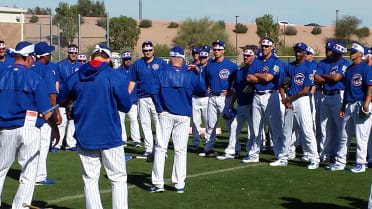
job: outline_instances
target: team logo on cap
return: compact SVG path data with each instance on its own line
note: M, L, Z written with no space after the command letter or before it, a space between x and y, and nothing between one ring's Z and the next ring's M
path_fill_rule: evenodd
M262 69L263 74L264 73L267 73L269 71L269 67L268 66L264 66Z
M354 74L352 77L352 85L355 86L360 86L362 83L362 78L361 74Z
M152 69L157 70L159 69L159 65L157 64L153 64L152 67Z
M270 40L266 39L264 39L263 41L262 39L261 45L270 46L273 44Z
M300 73L298 73L294 76L294 80L295 84L299 85L303 85L304 80L305 78L304 74Z
M222 69L219 73L219 77L224 80L228 79L229 75L230 75L230 71L227 69Z
M330 74L336 74L339 66L337 65L336 65L332 67L330 71Z

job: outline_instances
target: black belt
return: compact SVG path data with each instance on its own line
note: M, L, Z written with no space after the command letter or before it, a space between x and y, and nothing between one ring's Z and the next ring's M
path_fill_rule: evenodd
M324 91L324 94L328 96L331 96L340 94L342 92L339 90L336 90L332 91Z
M220 96L222 94L219 92L212 92L211 94L214 96Z
M263 91L255 91L256 94L261 95L268 94L269 93L273 93L273 90L267 90Z

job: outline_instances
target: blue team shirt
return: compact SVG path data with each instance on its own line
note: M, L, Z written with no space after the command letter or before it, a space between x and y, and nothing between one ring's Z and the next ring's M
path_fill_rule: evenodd
M120 73L125 77L125 79L129 81L130 79L130 75L131 75L130 71L134 69L130 67L128 68L126 68L122 66L121 66L116 70ZM135 85L135 86L132 93L132 98L133 100L132 99L133 104L137 104L138 103L137 90L137 85Z
M331 91L340 90L344 90L345 86L344 87L344 82L343 80L345 76L345 72L349 64L347 60L343 58L342 58L336 62L328 62L324 64L323 64L321 69L317 71L317 74L321 76L321 75L325 74L328 75L337 74L337 73L342 75L343 78L339 81L335 83L325 83L324 86L324 90L328 92Z
M206 68L206 72L205 76L206 80L206 85L210 88L212 93L220 93L223 91L221 90L226 90L230 88L232 84L229 77L234 71L239 70L239 69L238 65L229 60L225 58L224 58L222 62L218 62L215 60L209 61Z
M198 67L200 71L200 73L198 74L201 80L203 80L205 82L206 66L208 65L203 66L199 64ZM195 92L194 95L200 97L205 97L209 95L205 92Z
M142 58L138 60L131 65L132 70L130 72L130 80L134 82L136 82L137 90L137 94L139 98L142 98L151 97L152 93L151 91L153 84L154 86L154 81L157 77L157 75L156 75L158 71L164 69L167 64L161 59L155 56L152 62L147 63L144 58Z
M254 93L254 87L253 85L248 83L246 79L249 69L250 66L244 66L239 70L232 74L233 86L233 87L236 92L237 98L237 102L239 106L243 106L252 104Z
M344 78L345 86L345 98L346 102L355 102L365 100L367 90L368 86L372 86L372 71L370 66L364 62L359 63L361 64L355 65L353 64L348 67L345 74L345 80Z
M53 72L48 66L38 61L35 61L31 68L31 70L32 70L40 75L45 82L47 89L48 94L56 94L58 93L56 89L56 82L54 77Z
M47 110L51 107L46 86L40 75L32 71L23 65L16 64L0 72L0 127L6 128L9 127L22 127L24 124L26 112L27 110L34 111L41 113ZM43 125L44 121L39 118L36 122L36 127L39 127Z
M6 66L9 67L14 65L14 58L7 54L5 54L5 60L4 61L0 61L1 62Z
M48 61L50 62L46 65L52 70L56 83L58 81L59 83L59 75L57 69L57 65L51 61Z
M58 80L60 84L60 88L62 88L64 84L64 83L67 79L70 76L75 72L79 70L79 68L81 65L80 63L76 61L72 64L69 60L68 58L67 58L57 63L57 68L56 68L58 72L57 73L58 77L57 81Z
M305 61L299 65L297 66L295 62L295 61L288 64L285 69L285 73L286 77L290 77L291 79L291 85L287 95L291 96L302 90L304 87L309 86L313 86L314 84L313 77L314 77L313 73L313 69L311 67L310 63Z
M264 62L263 60L259 59L254 59L258 61L252 63L252 65L249 69L248 74L254 75L256 73L269 73L273 75L275 77L271 81L263 83L257 83L255 86L255 90L261 91L266 90L278 89L279 83L281 79L280 75L281 69L283 66L282 62L276 57L272 55Z

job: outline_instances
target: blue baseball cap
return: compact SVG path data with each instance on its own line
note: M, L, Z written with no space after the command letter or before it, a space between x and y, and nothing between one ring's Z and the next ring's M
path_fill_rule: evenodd
M207 58L209 55L208 51L203 49L203 51L202 49L199 53L199 58Z
M98 52L103 52L108 56L111 58L111 49L108 47L102 44L98 44L100 45L96 45L94 50L93 50L92 54L95 54L93 53L100 51Z
M300 43L295 43L297 44L293 47L295 51L297 48L297 50L301 50L303 52L307 52L307 48L308 48L306 44L302 42L298 42Z
M363 56L365 52L364 46L361 44L357 42L353 42L352 46L349 48L350 51L355 52L361 52Z
M211 48L210 47L207 43L206 45L203 45L202 49L208 52L209 53Z
M131 53L128 51L124 51L121 55L121 59L128 60L129 60L133 57L131 57Z
M184 50L180 47L176 46L174 47L170 50L169 57L176 57L185 59Z
M22 41L17 44L15 49L9 48L9 51L12 57L13 56L16 54L19 54L23 56L32 56L34 55L35 45L31 43L26 41Z
M311 54L314 55L315 53L313 48L311 47L307 47L306 52L307 54Z
M55 47L54 46L50 46L45 42L40 42L35 45L35 53L37 58L38 58L49 55L55 50Z
M338 42L339 43L335 43L332 49L331 48L332 51L337 53L342 54L346 53L347 51L346 45L344 43ZM363 51L362 53L364 54L364 48L362 45Z
M142 44L142 50L152 50L153 48L153 43L150 41L144 41Z
M327 41L326 44L325 48L329 50L333 50L332 49L335 44L335 42L331 41Z
M196 47L195 46L192 50L192 54L199 54L201 50L200 48Z
M220 49L223 50L225 49L225 44L223 40L216 40L218 41L214 41L212 44L214 50Z

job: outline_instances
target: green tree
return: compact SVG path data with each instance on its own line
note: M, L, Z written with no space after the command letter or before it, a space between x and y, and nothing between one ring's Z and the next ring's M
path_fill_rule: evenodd
M190 50L194 46L201 46L205 44L210 44L216 40L224 40L227 47L228 43L228 35L224 28L222 24L216 24L207 17L200 19L189 19L185 20L183 24L181 24L177 36L173 40L174 44Z
M160 57L169 57L170 47L164 44L157 44L155 45L154 46L154 55Z
M56 13L54 20L55 23L59 23L62 30L62 36L66 39L68 43L72 43L78 31L78 9L76 5L71 5L71 6L67 3L64 2L60 2L58 7L55 9Z
M239 23L238 22L235 26L234 32L237 33L246 33L248 30L247 26L243 24Z
M106 10L105 7L104 2L98 1L95 2L91 0L78 0L77 5L79 14L83 15L81 16L98 17L103 17L107 16Z
M34 7L36 8L28 8L27 13L27 14L40 15L51 15L51 9L49 8L41 8L38 6Z
M336 39L345 41L347 44L351 42L351 37L352 35L357 33L358 27L358 26L361 22L361 20L354 16L343 16L337 23L335 34Z
M265 14L264 16L256 18L255 20L257 27L257 35L262 39L265 37L269 37L276 43L280 42L279 41L279 24L273 22L273 16L269 14Z
M368 27L361 27L363 28L359 28L356 32L356 34L360 40L361 39L367 37L370 35L370 31Z
M139 38L140 30L137 26L137 25L136 21L132 18L124 16L119 16L121 17L116 17L110 18L109 25L110 23L110 47L111 45L114 50L117 50L127 48L133 49L135 45L136 45Z

